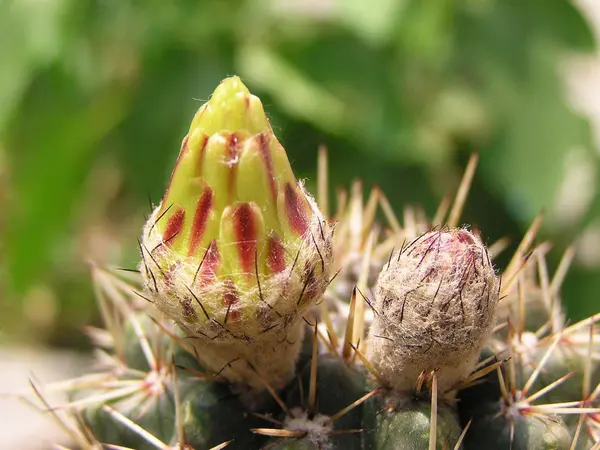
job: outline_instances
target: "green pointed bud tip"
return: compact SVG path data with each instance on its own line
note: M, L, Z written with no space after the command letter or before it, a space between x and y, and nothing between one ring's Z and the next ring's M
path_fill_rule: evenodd
M254 135L266 131L270 131L270 126L259 98L251 94L239 77L233 76L223 80L214 92L209 101L200 108L195 117L190 128L190 134L198 129L202 134L210 135L222 132L238 132L249 135Z

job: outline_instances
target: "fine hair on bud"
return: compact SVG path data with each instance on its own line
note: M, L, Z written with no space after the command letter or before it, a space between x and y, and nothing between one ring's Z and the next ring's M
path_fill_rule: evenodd
M396 391L414 391L420 373L437 372L439 393L445 393L451 391L470 374L477 362L481 348L493 330L500 283L493 267L486 248L478 236L465 229L444 229L426 233L390 255L389 261L379 275L374 305L375 317L369 333L369 357L381 376L383 384Z

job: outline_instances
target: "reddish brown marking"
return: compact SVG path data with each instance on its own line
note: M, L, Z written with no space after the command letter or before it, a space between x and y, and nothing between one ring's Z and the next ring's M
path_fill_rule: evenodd
M308 222L304 205L305 199L300 198L294 188L288 183L286 183L284 195L285 201L285 210L291 228L300 235L304 235L308 228Z
M227 324L232 324L239 323L240 319L241 319L240 312L237 307L239 303L239 297L236 291L234 283L230 280L226 280L224 284L225 284L226 290L224 294L224 304L228 307L229 311L227 318Z
M197 175L201 175L205 156L205 152L206 146L209 138L207 135L203 135L200 150L198 155L197 170Z
M206 249L206 254L203 258L202 266L198 275L198 282L200 286L205 286L213 282L216 277L216 272L217 272L220 260L220 256L217 245L215 240L213 239L210 244L207 250Z
M450 232L435 232L414 246L414 251L425 252L435 252L436 255L440 253L447 253L458 254L462 253L466 250L463 244L465 239L458 233Z
M468 232L463 230L459 230L454 233L442 233L440 251L443 252L448 252L452 254L454 259L464 257L470 259L475 256L476 252L472 246L476 244L475 238Z
M163 204L166 205L166 203L164 200L166 200L168 196L173 179L181 160L184 154L188 151L188 147L189 135L186 135L182 143L182 147L179 154L174 167L172 171L171 177L164 196L163 198Z
M182 263L178 260L176 262L169 267L167 271L164 272L164 280L167 285L172 286L173 286L173 281L174 275Z
M475 243L474 239L470 233L466 231L463 230L459 230L456 234L457 239L462 243L469 245L471 245Z
M185 318L188 318L195 317L195 310L190 299L183 299L185 300L180 300L180 304L182 308L182 313Z
M268 244L267 265L272 273L277 273L282 272L285 268L285 250L282 244L280 239L274 234L268 238Z
M232 132L229 136L228 149L227 162L230 166L237 163L238 152L239 138L236 132Z
M173 242L175 237L179 234L183 226L185 218L185 210L179 207L169 218L165 229L163 233L162 239L166 244L167 246L171 246Z
M233 223L234 231L237 243L238 253L242 267L247 274L254 275L254 267L256 250L257 230L251 205L248 203L244 203L237 206L233 214Z
M196 253L196 251L202 240L205 230L209 214L213 206L213 192L210 187L206 187L198 200L191 232L190 246L188 255L190 256Z
M270 151L269 144L269 139L265 132L259 135L259 146L267 171L268 180L271 191L273 198L273 200L276 204L277 194L277 189L276 182L274 174L273 163Z
M237 176L237 170L239 159L239 139L237 133L234 132L230 134L229 139L228 145L227 164L229 168L229 173L228 188L229 198L231 199L234 192L236 176Z

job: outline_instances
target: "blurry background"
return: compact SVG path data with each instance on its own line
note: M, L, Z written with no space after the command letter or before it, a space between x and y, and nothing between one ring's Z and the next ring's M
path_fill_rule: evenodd
M224 76L238 74L260 96L297 174L314 187L317 147L324 143L329 149L332 186L346 186L358 176L367 188L380 185L398 211L405 203L422 204L430 215L444 194L453 193L470 153L480 152L480 162L463 221L479 226L489 242L508 235L514 247L537 213L545 212L542 238L555 242L549 261L554 266L567 246L576 241L578 256L562 293L573 321L600 310L600 192L597 179L600 166L600 67L594 30L600 29L600 8L595 0L440 0L431 3L418 0L177 0L0 0L0 347L87 348L80 327L98 320L86 261L132 268L137 264L136 238L151 205L160 199L193 114Z

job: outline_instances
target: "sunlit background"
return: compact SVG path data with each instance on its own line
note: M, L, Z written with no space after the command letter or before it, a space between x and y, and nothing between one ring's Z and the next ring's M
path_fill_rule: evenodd
M549 264L555 265L569 244L577 247L576 260L562 292L572 320L600 311L600 192L597 179L600 168L600 59L595 44L600 26L600 6L596 0L442 0L431 2L416 0L177 0L0 0L0 368L1 388L26 387L31 372L43 379L61 378L89 346L80 329L99 321L89 276L89 262L135 268L138 257L136 238L150 209L160 198L193 114L223 77L237 73L261 99L298 175L314 188L317 148L322 143L329 149L331 185L347 188L354 178L362 179L366 189L379 184L398 212L406 204L420 204L431 215L444 195L454 192L469 155L479 152L480 162L463 221L480 228L488 243L507 235L513 248L536 215L544 213L541 239L554 242ZM31 410L11 414L0 402L0 448L42 448L49 431L37 423ZM27 421L22 437L17 427Z

